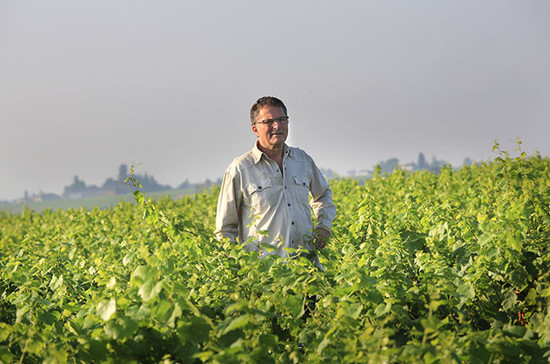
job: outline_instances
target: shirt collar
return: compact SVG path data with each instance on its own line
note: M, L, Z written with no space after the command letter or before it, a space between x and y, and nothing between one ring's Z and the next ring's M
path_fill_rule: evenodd
M258 163L261 159L262 155L264 155L264 154L258 147L258 141L256 141L252 150L253 160L254 158L254 163ZM285 157L290 156L292 155L291 150L285 143L283 147L283 156Z

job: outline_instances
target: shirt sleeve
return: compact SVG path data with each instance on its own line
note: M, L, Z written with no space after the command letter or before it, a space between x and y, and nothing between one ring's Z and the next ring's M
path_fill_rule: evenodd
M236 171L230 167L226 172L222 181L221 189L218 201L216 219L216 229L214 233L218 239L226 238L235 243L239 234L240 207L240 203L242 196L239 179L238 180Z
M331 231L332 223L336 214L336 208L333 202L332 193L330 186L315 163L311 159L312 167L312 178L310 188L310 192L312 196L311 205L315 216L317 220L317 224L316 228L322 228L330 232Z

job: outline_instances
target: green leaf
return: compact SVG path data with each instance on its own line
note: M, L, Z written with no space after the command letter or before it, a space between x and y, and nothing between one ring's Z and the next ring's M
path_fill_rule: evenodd
M148 280L140 286L138 293L142 299L146 302L147 302L158 295L162 289L162 281L160 281Z
M27 353L33 354L39 357L43 354L46 344L44 341L40 340L40 337L36 334L32 341L27 342L25 348Z
M513 249L517 251L521 251L523 243L523 242L521 238L516 238L516 237L512 235L508 235L510 236L507 236L506 241L507 245L511 247Z
M53 312L48 312L38 311L37 313L37 317L39 321L48 325L52 325L59 320L59 313L55 311Z
M161 324L165 324L171 315L172 307L171 303L168 300L164 299L160 299L155 305L154 314L155 312L155 317Z
M96 312L99 317L104 321L108 321L113 315L116 311L116 301L114 297L109 300L110 301L104 300L100 302L99 302L96 308Z
M5 363L10 363L14 362L15 357L10 351L8 347L1 345L0 346L0 362Z
M504 309L505 310L510 310L515 304L517 300L517 295L514 290L508 289L504 299L502 302L502 306Z
M360 303L353 303L347 306L345 310L345 314L350 317L354 319L357 319L359 316L363 308L363 305ZM390 307L391 309L391 304Z
M259 338L259 342L262 346L264 348L271 348L275 346L277 344L278 340L277 336L275 335L262 334Z
M190 340L197 343L201 343L209 339L210 332L212 329L212 323L207 317L203 316L192 316L190 319L190 331L191 335L188 336Z
M377 306L374 312L376 318L384 315L388 313L391 309L392 305L391 302L385 303L387 304L382 303Z
M273 245L266 243L261 243L261 248L265 250L269 253L273 253L271 252L278 250Z
M470 282L466 282L462 284L457 288L457 295L466 299L471 299L475 297L475 291L473 286Z
M156 279L158 275L158 271L156 268L152 267L149 265L144 265L137 267L132 274L131 281L132 282L136 281L143 282L151 280Z
M0 322L0 342L6 341L10 334L11 334L13 330L13 326L9 325L5 323Z
M50 282L49 286L52 291L56 291L61 287L62 287L64 281L63 276L62 274L58 277L55 275L54 274Z
M118 340L122 338L124 329L123 329L122 325L118 324L116 321L112 320L107 323L104 328L105 332L109 337L110 338L114 340Z
M115 288L116 284L116 279L115 277L111 277L105 287L106 289L111 290Z
M297 318L301 316L304 312L305 297L301 297L296 295L291 295L286 298L286 300L285 305L287 309L292 316L292 317Z
M253 317L253 315L249 314L243 314L231 320L229 324L223 329L219 336L225 335L229 332L234 330L239 329L245 326L250 322Z
M431 332L436 332L442 327L448 323L448 318L441 320L434 315L435 316L429 316L431 317L421 319L420 321L426 332L430 333Z
M169 318L166 323L168 326L174 328L176 325L176 319L178 319L182 314L183 313L181 308L178 302L175 302L172 312Z
M126 317L121 318L123 319L112 320L108 322L105 326L105 332L111 339L123 341L132 338L137 331L138 330L138 326L136 322L130 318Z

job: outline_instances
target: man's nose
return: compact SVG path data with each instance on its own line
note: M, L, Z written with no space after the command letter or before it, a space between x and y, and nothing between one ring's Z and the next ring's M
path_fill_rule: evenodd
M277 129L280 128L282 123L278 120L274 120L272 124L273 129L274 128L277 127Z

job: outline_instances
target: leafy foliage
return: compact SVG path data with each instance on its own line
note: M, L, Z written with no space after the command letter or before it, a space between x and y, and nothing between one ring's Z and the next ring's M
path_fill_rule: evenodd
M289 261L273 255L263 259L213 235L218 189L177 200L166 198L154 202L139 191L139 182L133 178L137 204L121 203L110 210L76 209L0 214L0 362L99 362L103 361L176 362L378 362L382 361L413 362L456 362L547 361L550 354L550 254L550 160L537 156L512 158L503 151L494 162L465 167L457 171L445 167L439 175L398 170L384 177L379 174L362 186L348 178L331 181L338 212L330 245L318 253L327 273L319 272L303 255Z

